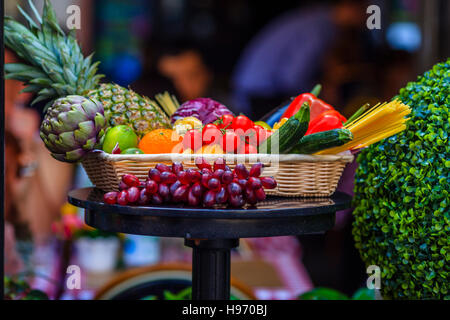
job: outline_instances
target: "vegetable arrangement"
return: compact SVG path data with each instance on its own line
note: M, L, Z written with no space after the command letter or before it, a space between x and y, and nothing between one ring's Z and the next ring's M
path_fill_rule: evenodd
M157 129L146 134L129 152L137 153L134 148L138 147L145 153L225 154L223 153L242 154L267 153L284 154L290 153L305 154L335 154L347 150L361 148L398 132L404 129L405 116L409 111L408 107L398 102L377 105L370 109L366 104L348 120L330 105L317 98L311 93L303 93L293 100L286 110L284 115L289 115L294 112L289 118L281 118L271 128L267 123L260 121L254 122L243 114L235 116L223 105L211 99L201 98L186 102L182 105L172 114L171 121L173 125L172 129ZM164 110L169 109L175 105L175 99L167 93L158 97ZM110 145L117 142L108 140L108 133L104 144ZM318 95L320 87L316 87L313 91ZM115 149L113 153L121 153L120 149ZM380 120L383 124L382 128L376 121Z
M280 144L279 153L316 154L336 154L348 150L353 150L366 147L383 139L391 136L405 129L406 116L410 111L409 107L398 101L394 101L390 103L378 104L371 108L367 104L362 107L352 116L348 120L330 105L317 98L313 93L303 93L293 100L286 110L283 116L289 116L294 112L298 112L303 107L298 104L309 105L309 120L306 133L300 136L300 139L289 141L290 135L277 137L284 142ZM288 119L283 117L276 125L284 120L292 125L292 119L295 115ZM281 128L286 128L286 131L294 129L286 123L281 125ZM262 146L271 151L271 150L264 145L270 141L266 141ZM318 94L317 86L313 90Z
M25 60L24 64L9 64L5 66L6 78L22 81L27 85L25 91L38 93L38 97L34 102L46 100L49 107L41 127L41 137L53 156L60 161L75 162L83 160L85 155L96 148L102 148L104 152L116 154L155 154L166 153L209 154L300 153L337 153L351 148L367 146L380 138L388 137L403 128L398 126L367 138L360 126L371 128L357 114L350 123L333 107L318 97L322 86L318 85L309 93L302 93L293 100L272 128L265 122L254 122L245 115L234 115L226 106L212 99L200 97L180 104L174 96L166 92L155 95L155 100L144 97L130 90L112 83L98 83L103 76L97 73L98 62L92 63L92 56L84 57L75 38L72 33L65 34L57 22L56 15L50 2L45 0L42 17L36 14L37 22L25 14L28 28L9 17L5 18L5 44ZM345 128L354 136L345 131L340 131L322 135L313 134ZM38 12L30 0L31 11ZM382 121L397 121L391 117ZM303 136L315 135L302 141ZM404 113L395 110L401 118Z

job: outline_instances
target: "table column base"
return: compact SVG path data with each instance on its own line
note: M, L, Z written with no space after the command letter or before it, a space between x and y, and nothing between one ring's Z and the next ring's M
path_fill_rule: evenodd
M193 248L192 271L192 300L226 300L230 299L230 250L239 245L239 239L223 239L211 240L185 239L185 245Z

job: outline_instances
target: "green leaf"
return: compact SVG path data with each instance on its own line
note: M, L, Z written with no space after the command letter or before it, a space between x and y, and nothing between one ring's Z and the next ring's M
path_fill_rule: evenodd
M31 102L31 105L33 105L41 101L47 100L47 97L42 95L41 95L37 97Z
M49 300L49 298L46 293L42 292L43 291L33 289L28 293L24 299L25 300Z
M164 299L167 300L180 300L176 294L174 294L167 290L164 290L163 293Z
M357 290L352 297L353 300L375 300L375 289L361 288Z
M28 0L28 3L31 9L39 23L42 24L42 19L38 11L34 5L32 0Z
M336 290L327 288L316 288L308 292L302 294L297 298L300 300L348 300L348 297L344 294Z
M411 107L411 114L404 132L362 150L358 156L359 165L355 175L353 236L355 240L355 245L366 265L378 265L382 271L381 282L381 293L384 298L393 299L442 299L448 296L448 282L450 278L450 269L446 268L449 260L449 240L450 224L449 199L450 181L448 171L450 164L450 146L448 137L450 130L450 58L437 65L401 90L396 98Z
M57 19L56 14L50 1L49 0L45 0L43 12L43 25L47 24L54 30L62 35L64 35L63 31L60 27Z
M31 92L32 93L40 91L42 88L42 86L38 85L29 85L27 86L20 91L20 93L27 93Z
M17 7L19 11L22 15L28 22L31 28L39 29L38 25L34 22L24 10L18 5L17 6Z

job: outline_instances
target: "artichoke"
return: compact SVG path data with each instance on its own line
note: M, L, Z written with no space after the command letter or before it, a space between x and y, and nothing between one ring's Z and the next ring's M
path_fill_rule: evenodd
M104 113L103 105L99 101L76 95L70 95L65 97L57 99L47 111L41 125L40 132L40 136L51 153L54 158L60 161L73 163L81 160L85 154L94 149L104 134L107 123Z

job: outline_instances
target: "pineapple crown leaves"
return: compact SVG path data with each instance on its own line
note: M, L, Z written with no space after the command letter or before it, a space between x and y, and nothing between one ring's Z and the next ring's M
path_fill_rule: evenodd
M34 16L34 20L18 5L18 9L28 23L28 28L7 15L5 19L4 26L5 44L27 63L11 63L5 65L6 79L15 79L23 82L28 86L22 91L39 94L32 103L49 100L45 108L52 104L55 99L67 95L84 94L88 91L96 88L103 75L96 74L99 62L92 63L92 54L85 58L75 37L74 29L67 34L59 26L55 12L49 0L45 0L42 17L39 14L32 1L28 0L29 5Z

